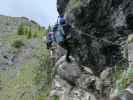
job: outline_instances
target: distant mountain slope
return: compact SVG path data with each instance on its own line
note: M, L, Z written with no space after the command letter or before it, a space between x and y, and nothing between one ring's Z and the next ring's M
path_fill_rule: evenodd
M0 15L0 36L9 35L18 33L17 32L18 28L22 23L30 25L34 30L35 27L35 29L39 27L40 27L40 25L36 23L36 22L25 17L13 17Z
M44 98L43 100L47 100L46 98L50 88L52 65L50 68L49 64L49 60L48 53L46 46L42 41L42 37L40 36L45 35L42 33L47 33L45 29L35 22L23 17L18 17L0 16L0 100L42 100L42 99L39 98ZM20 33L18 32L21 31Z

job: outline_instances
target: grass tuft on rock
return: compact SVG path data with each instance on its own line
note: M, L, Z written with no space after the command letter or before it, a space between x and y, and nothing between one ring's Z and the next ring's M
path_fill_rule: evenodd
M23 40L19 39L18 39L14 41L12 45L13 47L18 49L22 47L23 45L24 47L24 43Z

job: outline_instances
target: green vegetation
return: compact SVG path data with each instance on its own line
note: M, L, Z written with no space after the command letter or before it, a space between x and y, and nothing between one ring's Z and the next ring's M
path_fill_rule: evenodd
M0 100L48 100L49 94L51 88L53 76L52 72L53 70L53 64L50 62L49 53L46 48L46 46L43 42L42 44L42 36L47 34L45 33L51 30L50 27L51 29L50 25L48 30L44 29L46 28L36 27L34 28L29 25L25 24L21 24L18 30L18 34L16 35L10 35L0 38L0 42L4 44L10 44L8 45L12 47L9 50L10 54L12 51L13 53L17 58L15 58L19 61L15 62L19 64L15 65L10 65L8 69L6 70L0 70ZM55 97L55 99L53 97L53 100L59 100Z
M60 100L58 96L54 96L56 97L53 97L53 100Z
M26 24L22 23L19 27L17 34L19 35L23 35L27 36L28 39L32 38L41 37L46 34L46 30L43 28L39 26L36 27L29 24Z
M20 48L20 47L24 46L24 44L23 40L19 39L18 39L14 41L12 45L12 46L16 48Z
M80 0L71 0L70 2L70 6L71 4L73 8L79 8L81 3L80 4Z
M49 25L46 31L47 33L52 31L52 27Z
M41 54L40 58L38 55L38 59L40 59L39 62L39 67L36 67L36 72L35 72L36 74L34 78L35 86L36 84L37 88L39 95L37 96L37 100L47 100L48 98L52 83L53 77L52 70L53 72L53 65L50 60L48 53L46 53L46 49L45 48L43 52L40 52L40 56Z
M129 43L133 43L133 38L131 38L131 41L130 39Z
M129 67L127 70L123 70L119 69L116 70L116 81L117 79L116 84L116 88L118 92L118 95L121 95L122 94L124 89L131 83L133 82L133 67ZM118 67L118 66L117 65L117 67ZM119 67L120 69L120 66Z
M49 54L44 44L42 44L41 39L40 39L38 44L35 49L34 49L30 52L32 53L31 55L23 54L21 55L21 51L23 51L22 47L21 50L17 51L16 50L16 54L19 54L22 60L24 62L19 66L10 66L10 68L4 71L0 71L0 79L1 83L0 88L1 86L0 95L0 100L48 100L48 98L51 87L53 77L52 72L53 66L51 62L50 61ZM18 48L21 47L22 43L21 44L22 40L14 39L14 48ZM29 40L27 40L26 43L29 44L33 39ZM29 58L25 58L21 57L22 56L28 56L26 57L32 56ZM5 41L6 43L8 42L6 41ZM25 44L22 45L25 46Z

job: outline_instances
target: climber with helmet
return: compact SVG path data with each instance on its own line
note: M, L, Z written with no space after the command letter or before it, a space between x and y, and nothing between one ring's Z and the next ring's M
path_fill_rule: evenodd
M47 45L47 49L49 49L49 52L50 56L53 60L53 62L55 57L54 56L54 52L56 47L54 35L54 34L53 30L52 32L48 32L47 37L47 43L46 41Z
M49 32L47 35L47 49L50 49L52 46L52 44L54 40L54 33L53 32Z
M47 47L49 50L52 46L52 45L54 42L60 45L62 45L63 44L65 35L63 27L65 24L65 22L64 17L58 17L56 24L53 26L52 32L49 32L47 36Z
M55 45L56 44L57 44L62 47L64 47L65 44L67 51L66 59L68 62L72 62L71 61L69 57L70 53L70 49L67 45L66 47L67 43L65 41L66 33L67 35L70 26L66 24L64 17L65 16L59 16L56 23L53 27L52 32L49 32L47 36L47 48L51 50L51 52L52 52ZM52 56L52 53L51 54Z
M67 26L64 18L64 16L59 16L57 20L57 23L54 25L53 30L55 42L62 47L63 47L64 44L65 46L65 39L69 26L68 28L68 24ZM67 48L67 52L66 59L68 62L71 62L70 57L69 59L70 52L69 48Z

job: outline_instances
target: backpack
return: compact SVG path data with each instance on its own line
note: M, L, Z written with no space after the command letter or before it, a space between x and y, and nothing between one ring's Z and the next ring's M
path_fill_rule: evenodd
M64 36L65 34L63 28L60 24L58 24L57 29L54 33L55 42L59 44L64 42Z
M49 32L47 36L47 42L49 43L53 42L53 37L54 33L53 32Z
M65 24L65 20L63 16L59 16L57 20L57 23L54 25L53 30L54 35L54 39L57 44L60 44L64 42L65 37L65 33L63 29L63 27Z

